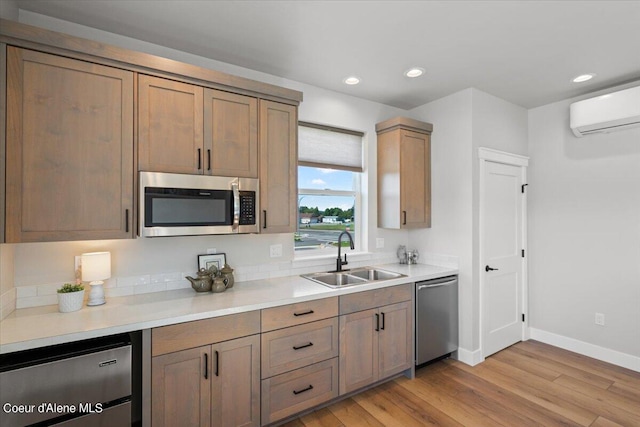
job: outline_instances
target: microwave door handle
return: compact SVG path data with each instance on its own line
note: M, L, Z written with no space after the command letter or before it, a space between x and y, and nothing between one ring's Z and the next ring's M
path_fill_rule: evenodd
M233 195L233 219L232 230L237 231L239 226L240 208L240 199L238 183L236 182L231 183Z

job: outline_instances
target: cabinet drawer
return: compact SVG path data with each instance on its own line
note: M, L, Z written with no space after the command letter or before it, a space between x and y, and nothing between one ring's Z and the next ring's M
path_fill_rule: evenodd
M411 300L413 293L413 283L395 286L341 296L339 302L340 314L347 314L396 303Z
M265 332L311 322L336 316L338 315L338 297L328 298L298 303L277 307L262 310L262 331Z
M267 424L328 401L338 396L338 357L267 379L262 381L262 423Z
M338 342L339 331L338 318L333 318L278 330L262 334L262 378L266 378L324 360L338 356L339 351Z
M152 329L152 356L159 355L229 340L259 333L260 329L260 315L258 310L249 312L183 323L156 328Z

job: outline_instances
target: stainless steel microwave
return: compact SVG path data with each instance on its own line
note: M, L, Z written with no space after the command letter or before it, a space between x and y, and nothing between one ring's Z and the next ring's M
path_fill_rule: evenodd
M220 234L259 233L258 211L259 207L258 179L149 172L140 172L139 183L140 192L139 217L140 225L139 232L141 236L150 237Z

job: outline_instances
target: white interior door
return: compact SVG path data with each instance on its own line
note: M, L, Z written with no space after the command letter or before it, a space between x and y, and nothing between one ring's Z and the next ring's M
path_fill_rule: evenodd
M485 357L522 340L522 317L523 263L522 259L523 237L522 167L487 161L482 169L481 214L481 270L482 314L482 350Z

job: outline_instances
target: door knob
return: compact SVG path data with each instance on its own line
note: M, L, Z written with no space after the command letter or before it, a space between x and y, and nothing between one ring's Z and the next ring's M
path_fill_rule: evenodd
M489 267L491 266L486 265L485 270L486 272L498 270L500 269L494 268Z

